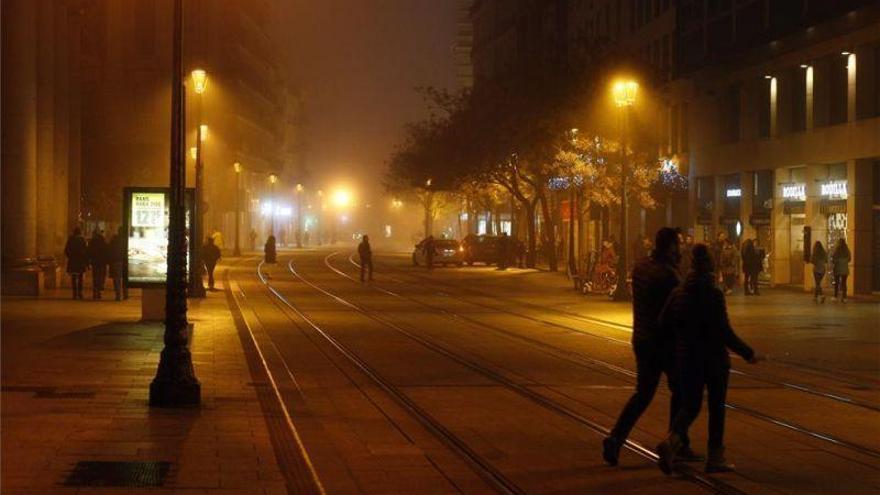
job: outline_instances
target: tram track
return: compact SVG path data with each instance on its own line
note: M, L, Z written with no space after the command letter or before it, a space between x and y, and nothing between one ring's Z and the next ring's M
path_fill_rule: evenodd
M880 413L880 405L874 404L840 394L833 391L820 390L815 387L732 368L731 373L746 377L769 384L824 398ZM471 305L515 316L542 324L611 342L628 348L632 345L629 340L594 333L569 325L482 303L447 293L442 293L443 296ZM549 310L563 317L590 324L596 324L613 329L631 333L632 326L555 308ZM838 376L828 369L823 375L820 368L811 368L810 373L827 380L835 381L865 390L873 390L875 386L853 381L848 378ZM384 263L382 265L420 280L427 281L485 298L491 296L477 290L466 288L410 273ZM525 306L547 312L548 308L523 301L492 295L496 299L520 306ZM794 367L798 366L774 358L771 363L785 367ZM418 285L389 275L388 278L399 283L413 286ZM347 260L356 267L360 267L351 254Z
M395 292L374 284L369 284L373 289L392 296L410 301L453 319L467 322L506 337L522 342L578 366L583 366L595 371L590 365L601 367L613 373L621 374L633 379L636 375L635 371L574 351L565 350L542 341L509 331L499 327L441 307L428 304L415 298ZM739 404L727 402L727 408L753 418L799 434L867 456L880 459L880 452L875 449L859 444L782 419ZM333 266L329 260L339 252L335 252L325 257L325 265L333 272L352 281L357 282L354 278ZM571 330L580 331L571 327L535 318L528 318ZM849 405L856 405L874 410L879 410L868 404L861 405L850 400L840 400ZM814 394L834 401L838 397L818 392ZM801 391L807 387L793 386L786 387ZM349 261L355 266L359 266L350 256ZM752 376L741 371L740 375ZM521 316L515 312L507 312L514 315Z
M556 401L525 386L512 381L499 372L462 356L446 347L419 336L412 331L322 287L306 278L295 269L292 260L288 263L289 272L298 280L347 308L356 312L457 363L498 384L537 405L555 414L569 419L602 436L608 435L610 429ZM420 421L431 417L410 399L356 354L325 331L319 330L320 326L301 311L273 286L265 285L281 302L289 307L321 334L335 342L334 346L359 365L370 378L374 380L393 397L410 405L407 409L414 412ZM745 492L730 484L706 475L685 464L678 464L675 470L685 478L716 493L735 495L743 495ZM633 440L627 440L624 448L653 463L657 462L657 456L652 450ZM483 461L459 439L452 445L482 469L486 468ZM458 438L441 425L437 424L428 429L436 431L442 439ZM505 479L497 469L491 468L486 471L495 479ZM500 486L509 488L508 482ZM749 480L746 476L739 474L745 480Z

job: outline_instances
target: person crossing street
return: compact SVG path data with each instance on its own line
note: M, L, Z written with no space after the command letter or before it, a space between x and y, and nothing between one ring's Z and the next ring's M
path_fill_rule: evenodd
M364 235L361 242L358 246L358 253L360 260L360 281L365 282L365 272L368 272L368 281L373 281L373 272L372 253L368 235Z

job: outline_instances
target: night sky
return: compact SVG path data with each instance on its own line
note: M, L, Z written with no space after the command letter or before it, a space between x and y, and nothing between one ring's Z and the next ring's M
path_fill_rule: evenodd
M402 135L402 127L405 122L419 119L426 114L426 107L414 88L418 86L457 88L452 48L455 37L456 2L451 0L293 0L280 3L282 64L286 65L290 78L304 93L306 109L306 165L317 179L327 184L346 182L361 191L372 187L373 194L380 191L379 181L388 156Z

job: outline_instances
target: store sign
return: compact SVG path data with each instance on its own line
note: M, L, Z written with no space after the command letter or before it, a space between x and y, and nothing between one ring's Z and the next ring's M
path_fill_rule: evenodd
M825 197L834 198L847 198L847 181L829 181L821 185L821 195Z
M170 196L167 188L142 187L144 188L126 188L124 195L125 215L123 221L126 232L126 280L130 287L151 287L165 285L167 270L167 257L170 207ZM187 190L186 228L189 229L192 198L192 190ZM190 251L186 265L189 266Z
M782 186L782 195L783 199L794 201L806 201L805 184L801 183L802 184L790 184Z
M740 188L732 188L726 190L726 197L729 198L738 198L742 196L742 192Z

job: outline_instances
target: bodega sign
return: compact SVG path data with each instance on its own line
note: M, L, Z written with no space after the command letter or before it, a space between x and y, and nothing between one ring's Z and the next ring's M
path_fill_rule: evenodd
M834 198L847 198L847 181L843 180L831 181L821 184L821 194L823 197Z

